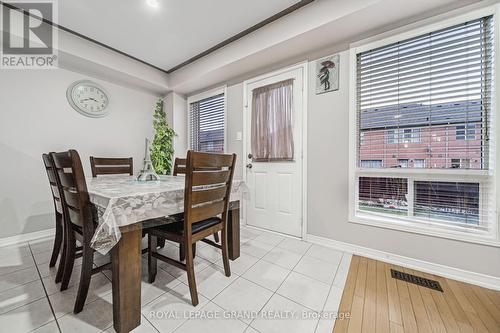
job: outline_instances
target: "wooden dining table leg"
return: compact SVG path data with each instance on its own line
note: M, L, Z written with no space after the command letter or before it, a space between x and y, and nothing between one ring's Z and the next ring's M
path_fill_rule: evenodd
M113 315L114 329L119 333L124 333L129 332L141 324L141 247L142 231L139 225L134 230L123 230L120 241L115 246L112 250L112 285L113 307Z
M238 201L231 202L228 210L227 233L228 247L229 259L232 260L239 258L240 254L240 202Z

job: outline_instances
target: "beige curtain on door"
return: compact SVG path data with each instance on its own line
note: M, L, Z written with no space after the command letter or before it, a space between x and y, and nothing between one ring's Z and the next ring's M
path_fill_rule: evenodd
M251 138L252 153L254 161L290 161L294 159L293 124L293 79L283 81L260 87L253 90Z

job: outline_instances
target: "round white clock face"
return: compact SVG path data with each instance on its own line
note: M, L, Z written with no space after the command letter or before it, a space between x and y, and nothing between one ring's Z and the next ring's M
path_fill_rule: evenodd
M91 81L79 81L74 83L68 88L67 97L70 104L74 109L83 114L90 117L102 117L107 115L109 111L107 107L109 103L108 96L102 87Z

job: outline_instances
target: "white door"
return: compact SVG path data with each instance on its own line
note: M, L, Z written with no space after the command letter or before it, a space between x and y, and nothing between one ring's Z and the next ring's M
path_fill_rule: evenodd
M272 76L265 76L246 82L246 123L245 134L246 156L243 156L246 173L246 182L250 192L250 197L245 206L246 224L298 237L302 237L302 199L303 193L302 166L302 129L303 107L303 81L304 71L301 66ZM252 124L252 91L257 88L293 78L293 103L292 120L294 151L294 161L256 161L252 159L252 136L251 132Z

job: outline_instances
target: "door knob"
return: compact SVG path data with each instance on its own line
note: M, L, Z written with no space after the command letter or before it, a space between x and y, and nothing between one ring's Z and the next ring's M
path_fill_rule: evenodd
M249 169L253 168L252 167L252 164L250 163L249 163L245 166Z

